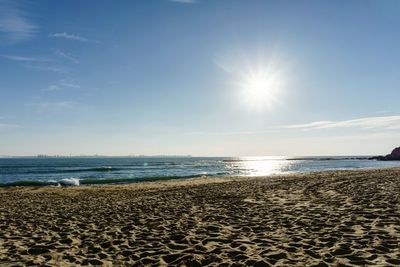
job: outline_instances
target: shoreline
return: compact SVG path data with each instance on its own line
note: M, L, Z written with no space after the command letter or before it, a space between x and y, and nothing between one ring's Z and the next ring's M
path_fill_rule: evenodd
M64 188L90 186L122 186L139 184L144 183L173 182L202 179L212 180L219 179L227 180L263 178L268 179L278 177L285 177L311 175L322 173L351 172L368 171L391 170L400 170L400 167L383 167L379 168L371 167L372 168L348 169L323 170L321 171L295 172L278 173L267 175L253 176L239 175L235 176L231 175L204 175L204 174L185 176L165 176L141 178L106 178L108 179L97 178L99 179L91 178L82 179L78 178L69 178L66 180L73 179L85 182L78 185L63 185L56 181L52 182L40 181L37 180L31 181L24 180L0 184L0 190L4 188L25 188L50 187L50 188L59 187Z
M329 171L262 177L213 177L145 182L117 185L66 187L14 187L0 188L0 265L10 266L29 265L65 266L78 265L112 266L171 265L184 264L194 266L228 264L236 263L259 266L315 265L324 266L341 264L354 265L376 265L395 266L400 264L400 175L400 168L384 168L386 169Z

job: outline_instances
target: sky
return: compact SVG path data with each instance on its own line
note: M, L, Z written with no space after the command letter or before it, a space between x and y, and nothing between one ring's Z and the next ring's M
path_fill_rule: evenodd
M0 155L139 155L251 156L364 155L386 154L400 144L400 31L400 1L350 1L187 0L83 1L76 0L60 1L43 0L35 1L0 0Z

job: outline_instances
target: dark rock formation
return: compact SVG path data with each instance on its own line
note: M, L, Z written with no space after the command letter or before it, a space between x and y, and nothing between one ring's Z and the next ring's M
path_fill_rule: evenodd
M389 154L385 156L380 156L369 158L375 160L387 161L396 160L400 160L400 147L397 147Z

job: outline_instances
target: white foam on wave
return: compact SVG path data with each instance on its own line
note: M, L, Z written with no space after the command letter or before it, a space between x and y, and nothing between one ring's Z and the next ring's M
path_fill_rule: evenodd
M65 178L61 180L60 179L59 184L62 186L79 186L80 184L80 180L76 178Z

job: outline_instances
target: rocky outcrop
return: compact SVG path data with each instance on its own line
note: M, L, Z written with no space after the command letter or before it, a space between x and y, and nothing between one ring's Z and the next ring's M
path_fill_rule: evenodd
M385 156L379 156L370 158L370 159L386 161L396 160L400 160L400 147L397 147L389 154Z

